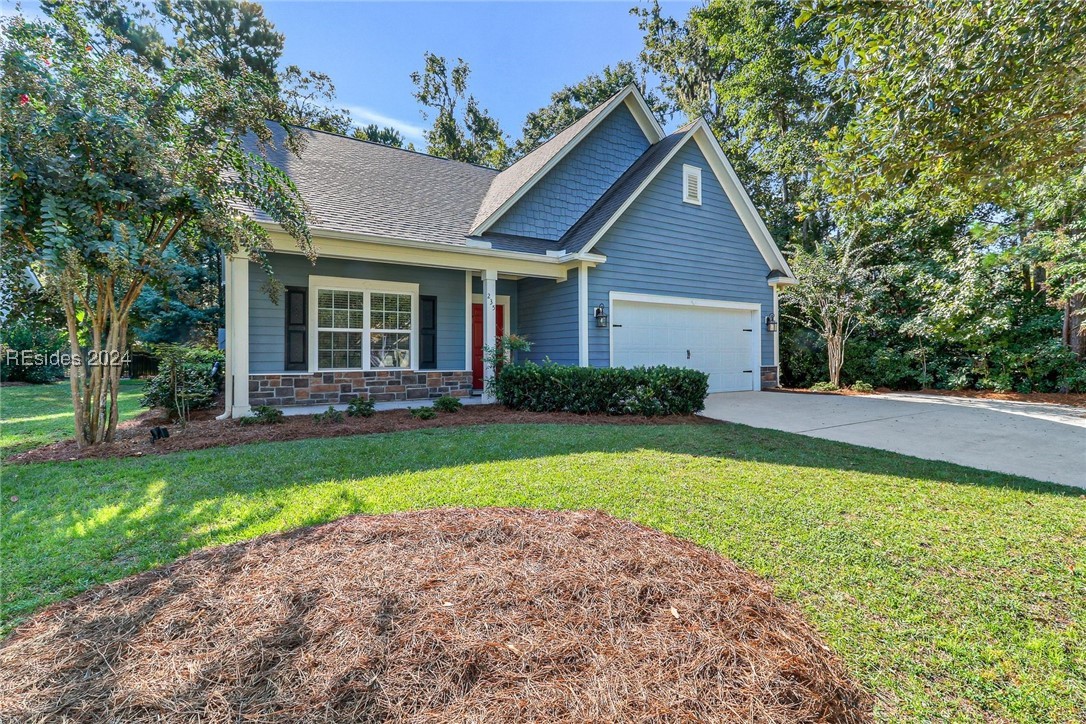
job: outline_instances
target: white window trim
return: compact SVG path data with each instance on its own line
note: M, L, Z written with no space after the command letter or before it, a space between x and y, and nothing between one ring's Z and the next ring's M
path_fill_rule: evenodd
M413 283L395 282L310 275L308 290L308 308L309 373L352 371L413 371L418 369L419 339L419 284ZM362 332L363 343L361 368L318 368L318 290L364 292L364 302L363 311L367 326ZM410 294L412 307L412 327L410 331L410 365L405 368L372 368L370 354L371 293Z
M688 164L683 164L683 178L682 199L685 204L702 205L702 168ZM697 181L697 197L696 201L689 198L688 191L688 185L690 177L696 177Z

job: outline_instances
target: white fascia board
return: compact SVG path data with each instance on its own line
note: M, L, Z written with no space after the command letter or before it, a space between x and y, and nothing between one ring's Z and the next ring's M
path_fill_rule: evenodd
M364 252L363 244L381 245L402 250L423 262L430 260L434 266L448 268L477 270L493 266L504 259L503 271L514 273L523 271L526 276L565 277L566 269L557 267L571 260L547 255L399 239L317 229L310 232L316 247L322 239L338 244L334 253L325 251L327 255L365 260L372 260L373 256ZM271 222L258 222L272 233L272 251L301 252L295 243L278 224ZM418 262L389 258L389 263L414 263ZM344 242L352 242L361 245L357 252ZM527 269L533 268L537 274Z
M632 84L623 91L616 95L604 109L526 182L497 209L469 232L471 236L478 236L488 230L540 180L544 177L605 119L621 104L627 104L650 144L658 143L665 135L662 127L652 114L636 86Z
M700 119L692 129L692 132L726 194L736 210L741 220L771 269L780 269L791 279L795 277L747 192L708 124L704 119Z
M634 117L644 134L651 144L657 143L665 137L666 133L659 121L652 112L643 96L635 86L631 86L632 92L625 95L624 99L628 109Z
M598 231L583 248L581 253L589 252L644 191L680 150L694 137L717 179L758 249L771 269L779 269L789 276L778 280L778 284L796 283L795 277L764 223L760 215L727 159L705 120L700 118L685 135Z

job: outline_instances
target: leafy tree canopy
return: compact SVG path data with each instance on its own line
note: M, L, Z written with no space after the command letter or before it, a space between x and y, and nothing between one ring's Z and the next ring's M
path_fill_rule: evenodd
M522 157L579 119L594 108L629 85L645 86L633 62L621 61L613 67L607 65L600 74L591 74L578 83L564 87L551 95L551 101L548 105L528 114L524 123L521 140L515 145L515 156ZM666 104L650 92L645 97L651 110L662 120L667 110Z
M823 26L815 20L796 26L799 12L791 0L713 0L691 10L683 21L664 15L658 3L632 11L639 16L645 44L641 58L645 66L660 78L661 89L673 109L693 118L706 117L776 238L784 246L814 243L831 224L811 179L816 160L815 143L844 115L844 107L832 104L830 82L809 68L805 49L818 48L825 42Z
M813 48L813 61L833 80L837 93L857 111L827 150L826 182L835 189L863 195L907 185L927 197L968 205L1015 194L1036 183L1051 182L1080 171L1086 164L1086 4L1083 0L977 2L973 0L899 0L873 3L855 0L806 0L804 12L796 19L801 29L812 22L825 29L828 41Z
M393 147L402 148L405 146L405 138L398 130L390 126L380 127L376 124L368 124L368 125L356 128L351 134L357 138Z
M303 202L289 178L244 143L246 138L271 141L266 119L287 122L286 107L270 74L226 63L217 51L184 43L162 43L151 57L138 53L114 30L123 11L132 25L156 26L154 10L81 0L48 5L44 21L14 15L3 21L0 62L6 81L0 92L0 154L5 182L0 200L0 253L7 268L33 266L64 311L72 354L82 356L85 348L106 360L104 365L73 364L71 378L77 438L82 446L110 439L117 423L118 355L127 349L128 326L134 306L146 284L175 275L174 262L210 239L225 253L245 253L260 259L268 239L264 228L237 210L239 203L263 210L311 252ZM288 136L290 150L298 152L298 139Z
M424 107L433 110L434 120L431 129L425 133L428 153L445 158L495 168L504 168L512 159L512 152L498 123L467 90L467 83L470 73L469 65L460 58L451 68L444 57L428 52L424 55L424 70L411 73L411 78L416 87L414 96Z

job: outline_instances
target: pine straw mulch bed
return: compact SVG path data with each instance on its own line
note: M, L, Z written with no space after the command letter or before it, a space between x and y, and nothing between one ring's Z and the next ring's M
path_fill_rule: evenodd
M767 391L790 393L819 394L854 396L869 396L887 393L900 392L938 396L960 397L976 399L985 399L1020 402L1067 405L1086 408L1086 393L1033 393L999 392L983 390L947 390L937 389L915 390L894 390L887 388L878 388L872 393L860 392L845 388L835 391L818 391L800 388L780 388Z
M197 552L170 566L102 586L39 612L0 645L0 720L329 722L334 721L869 721L871 703L795 607L775 599L769 584L705 548L595 511L562 512L508 509L439 509L378 516L352 516L327 524Z
M216 410L199 411L184 427L170 422L159 413L150 412L119 424L114 441L80 451L73 439L64 440L17 454L6 459L5 463L68 461L90 458L135 457L266 441L283 441L456 426L523 423L586 424L722 424L698 415L661 417L588 415L569 413L537 413L511 410L499 405L473 405L465 406L457 413L439 413L435 419L424 420L413 417L408 410L392 410L379 412L369 418L346 418L340 423L317 422L312 415L287 416L282 423L266 425L242 425L236 420L215 421ZM170 438L153 443L150 439L150 427L167 426Z

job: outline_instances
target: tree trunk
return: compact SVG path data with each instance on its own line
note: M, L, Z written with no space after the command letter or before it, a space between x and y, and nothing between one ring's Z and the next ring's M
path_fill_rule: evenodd
M95 297L84 296L72 274L66 274L60 282L72 361L70 369L70 386L75 417L74 431L78 447L82 449L99 443L112 441L119 420L118 399L122 362L127 342L128 315L131 308L127 295L118 307L113 298L113 278L105 281L98 279ZM89 326L90 342L85 355L79 340L80 314Z
M1083 333L1083 311L1086 307L1086 295L1078 294L1070 297L1064 304L1063 337L1063 342L1074 352L1078 359L1086 359L1086 337Z
M844 357L844 341L840 333L831 334L826 336L829 378L830 383L836 386L840 387L840 376L843 365Z

